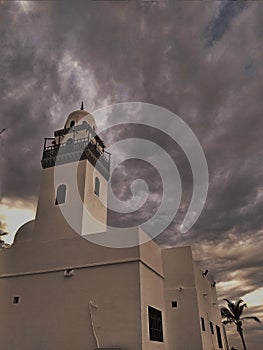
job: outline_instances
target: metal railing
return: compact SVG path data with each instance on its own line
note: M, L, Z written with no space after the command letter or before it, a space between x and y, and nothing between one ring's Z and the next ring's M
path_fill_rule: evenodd
M80 139L68 139L67 142L59 144L46 145L46 141L47 139L55 141L55 138L49 138L45 139L42 159L41 161L43 168L46 168L61 164L87 159L100 171L106 176L109 177L110 165L110 153L106 151L100 146L95 138L85 137Z

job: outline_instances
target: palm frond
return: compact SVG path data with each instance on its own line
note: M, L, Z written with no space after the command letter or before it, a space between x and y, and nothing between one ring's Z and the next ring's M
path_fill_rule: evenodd
M245 304L246 305L244 301L242 299L238 299L240 300L236 301L235 306L236 310L240 308L241 306L241 304Z
M230 300L225 298L224 300L227 302L229 308L234 315L235 313L235 304L231 301Z
M222 318L231 319L231 320L235 320L235 316L228 308L224 307L222 307L220 311L221 311L221 314Z
M228 299L226 298L222 300L224 300L229 304L227 305L233 304L233 305L235 304Z
M229 324L234 323L234 321L230 319L227 320L225 320L221 322L225 325Z
M240 299L237 303L236 306L236 315L238 319L239 319L242 314L245 307L247 307L247 305L244 301Z

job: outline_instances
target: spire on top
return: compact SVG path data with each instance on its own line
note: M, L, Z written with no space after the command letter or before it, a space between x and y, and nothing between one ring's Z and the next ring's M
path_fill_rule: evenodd
M79 109L84 110L84 104L82 100L81 104L81 108Z

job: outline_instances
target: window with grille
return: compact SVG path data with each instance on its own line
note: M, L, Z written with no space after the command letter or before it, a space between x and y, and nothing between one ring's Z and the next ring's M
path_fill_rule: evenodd
M162 312L150 306L148 306L148 312L149 328L149 332L150 340L159 342L163 342L163 335L162 316Z

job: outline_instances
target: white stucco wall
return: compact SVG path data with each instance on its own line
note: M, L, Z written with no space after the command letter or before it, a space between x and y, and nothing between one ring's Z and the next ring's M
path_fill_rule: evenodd
M84 196L84 200L82 226L81 230L82 234L91 234L106 231L107 217L107 203L108 183L106 179L89 163L87 161L85 179ZM94 192L95 184L95 180L96 176L100 182L100 189L99 198Z
M194 270L191 249L190 247L180 247L178 248L170 248L162 250L163 259L165 295L165 300L167 324L167 329L169 345L169 350L177 349L178 350L203 350L201 340L199 319L195 283ZM172 307L172 301L177 301L177 308Z
M205 331L201 330L202 341L203 345L203 349L207 350L212 349L216 350L220 349L218 343L217 337L216 326L220 327L221 336L223 344L223 349L225 349L224 341L224 337L219 309L217 303L216 292L216 288L212 286L213 277L210 275L204 276L197 263L194 263L195 278L196 288L197 290L198 306L200 317L203 317L205 322ZM212 334L210 327L210 322L212 322L214 330L214 334Z
M55 168L48 168L43 170L39 199L36 217L36 234L34 239L41 240L41 241L65 238L68 232L68 237L72 237L65 217L70 218L70 222L73 228L78 232L82 234L87 234L105 231L107 218L107 207L103 204L107 203L107 182L99 172L86 160L81 160L78 165L78 175L76 179L74 168L71 163L60 165ZM56 193L57 187L61 184L65 184L67 189L66 192L66 199L65 204L55 205ZM94 180L96 176L100 178L100 199L94 193ZM54 180L54 169L56 169L56 176ZM76 201L76 196L80 198Z
M123 349L137 350L141 348L140 318L139 271L138 263L123 264L86 268L75 270L73 277L64 277L64 271L5 279L0 279L1 323L0 335L1 339L1 349L10 350L59 350L83 350L96 348L96 343L92 327L89 306L90 301L99 308L91 307L94 328L101 347L119 347ZM13 296L20 296L20 304L13 304Z

